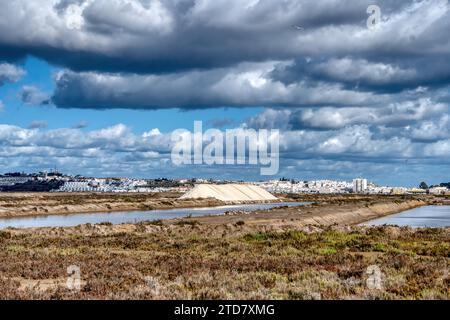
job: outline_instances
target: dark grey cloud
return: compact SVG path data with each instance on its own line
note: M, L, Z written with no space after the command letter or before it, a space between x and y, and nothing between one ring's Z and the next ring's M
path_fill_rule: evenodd
M415 89L419 87L438 87L448 86L450 82L450 62L448 54L443 55L437 54L432 56L422 57L412 57L408 59L383 59L382 55L370 61L357 56L331 57L302 58L289 65L282 65L276 68L272 74L273 78L287 84L294 83L302 80L315 81L322 81L341 84L348 89L386 93L395 93L410 89Z
M56 78L56 86L53 101L58 107L67 108L89 108L106 109L111 108L156 109L169 108L194 109L220 107L249 107L272 106L289 107L311 105L356 105L380 103L387 100L383 95L376 96L371 93L348 90L337 84L299 82L295 84L287 85L271 79L269 75L277 62L258 63L242 64L234 68L216 69L205 71L195 71L165 75L133 75L86 73L77 73L69 71L61 71Z
M84 0L38 1L15 0L2 3L0 15L0 26L4 31L0 36L0 47L5 56L16 57L32 54L76 71L124 72L147 73L172 72L193 69L206 69L231 66L247 61L259 61L293 59L310 54L343 56L351 54L373 57L382 55L395 56L448 53L449 43L446 31L448 27L448 3L444 0L422 1L376 1L382 10L384 22L378 31L370 31L366 29L367 8L373 1L331 0L322 1L302 0L275 1L269 0L212 1L176 0L161 1L139 0ZM292 25L301 25L304 29L301 33L294 29Z
M61 1L54 6L47 2L33 21L34 29L39 26L53 37L38 33L30 39L21 33L32 26L26 20L14 18L9 27L21 20L26 27L16 30L17 38L0 37L0 44L14 50L21 48L28 54L34 54L68 69L57 78L53 101L59 108L133 108L137 109L239 107L265 106L271 107L330 106L345 107L399 102L398 94L423 88L433 91L448 87L450 80L450 40L446 32L450 27L450 6L447 0L407 1L403 2L379 1L383 19L375 29L368 29L366 25L368 1L329 0L325 1L196 1L81 0L77 1ZM241 83L243 90L236 90L227 81L243 72L243 65L252 65L252 72L268 84L259 88ZM35 4L16 0L4 8L12 10L20 4L25 13L36 11ZM300 25L303 29L298 31L293 25Z

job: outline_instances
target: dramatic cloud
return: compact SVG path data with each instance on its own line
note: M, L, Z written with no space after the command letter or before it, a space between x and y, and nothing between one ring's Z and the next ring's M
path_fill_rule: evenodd
M407 101L399 103L394 103L385 107L375 108L368 108L364 107L356 108L330 108L308 109L300 111L294 115L291 122L295 128L333 129L340 128L350 125L359 124L366 124L383 125L389 127L400 127L413 124L419 121L433 118L449 111L448 105L441 103L434 103L429 99L420 99L416 101Z
M100 171L105 175L121 172L126 169L136 173L143 173L139 166L148 170L157 164L165 156L166 161L170 153L170 135L164 135L156 136L150 132L140 135L134 134L126 125L120 124L95 131L83 132L78 129L66 129L44 130L38 122L34 122L29 129L8 125L0 125L0 158L8 163L7 168L23 167L29 168L31 163L34 169L58 166L59 167L73 173L87 172L98 175ZM131 155L142 158L138 164L132 164L127 160ZM149 159L153 161L144 161Z
M0 17L2 32L0 42L5 48L5 54L18 56L32 53L76 70L130 71L139 72L171 71L189 68L208 68L228 65L249 61L291 58L299 55L332 52L341 54L358 53L368 54L370 50L381 50L390 55L413 53L417 50L430 53L449 51L448 38L445 32L448 28L448 2L444 0L411 1L398 4L391 1L378 1L384 17L379 30L366 30L366 10L372 1L329 0L325 1L297 0L277 1L263 0L259 1L249 0L218 1L170 0L166 1L150 0L97 0L63 1L48 0L38 1L16 0L3 3ZM301 25L305 30L299 33L292 25Z
M431 175L434 169L428 166L438 167L448 164L448 158L450 150L450 121L448 104L436 102L429 98L422 98L415 101L408 101L390 104L380 108L362 107L341 108L331 107L292 109L268 109L248 119L242 126L249 128L272 128L282 130L281 141L281 153L285 159L298 159L303 161L307 159L326 160L330 164L337 163L370 164L374 166L381 164L392 167L403 168L404 164L408 164L423 173L427 167ZM292 169L301 170L296 161L288 161ZM360 175L369 175L370 168L366 168L366 173ZM410 172L409 178L417 173ZM317 168L318 171L323 172L327 170Z
M374 29L366 27L368 1L332 0L322 1L302 0L271 1L237 0L230 1L158 0L48 0L38 1L15 0L2 3L0 14L0 59L15 60L31 54L69 69L58 78L54 101L59 107L104 108L165 108L169 107L196 108L231 106L287 106L320 105L342 106L366 103L370 95L400 92L421 87L439 88L450 84L450 40L446 32L450 27L450 3L446 0L407 1L400 3L389 1L378 1L383 18ZM283 61L271 69L267 70L267 61ZM242 65L254 65L254 70L242 73ZM172 84L170 97L162 92ZM300 30L292 26L302 26ZM89 91L88 84L94 87Z
M144 133L140 136L133 133L130 128L122 124L118 124L113 126L98 130L84 132L78 129L70 129L64 128L45 131L39 130L36 127L31 129L24 129L16 126L6 125L0 125L0 144L7 146L28 146L58 148L66 150L73 149L89 149L96 148L108 151L120 152L137 151L155 151L151 148L157 148L158 151L170 151L170 136L165 136L161 135L156 136L150 132Z
M130 128L121 124L102 129L85 132L78 129L65 129L45 130L44 126L34 125L27 129L9 125L0 125L0 155L3 161L8 160L10 169L19 166L29 167L28 162L37 168L49 166L52 161L61 168L73 173L86 172L105 175L109 172L124 172L129 169L135 175L149 176L150 172L144 172L150 169L168 173L172 176L182 176L186 169L173 166L170 159L170 154L173 143L171 139L171 132L162 133L156 128L141 134L133 133ZM377 138L367 125L357 125L333 131L282 131L280 139L280 152L282 167L281 175L293 169L303 172L307 171L302 165L307 162L310 170L325 174L343 165L347 166L346 179L355 174L351 169L352 165L367 169L385 166L403 166L405 160L411 159L412 163L420 159L431 164L438 165L449 164L450 148L449 139L435 142L427 145L405 137ZM249 170L249 167L237 168L222 168L223 175L237 174L243 170ZM206 173L210 169L190 167L190 170ZM333 176L340 176L336 171Z
M91 73L76 73L69 71L63 71L56 78L57 87L52 101L59 107L72 108L97 108L101 109L116 108L151 109L169 108L192 109L201 108L224 107L292 106L333 104L342 105L354 105L378 103L386 100L384 96L375 96L371 94L343 89L340 85L323 83L311 84L304 82L288 85L272 80L268 75L273 69L276 62L268 62L253 64L243 64L231 69L216 69L209 71L196 71L166 75L118 75Z
M424 120L435 119L450 111L448 104L434 102L429 98L422 98L415 101L406 101L398 103L393 103L383 107L346 107L342 108L330 107L295 109L290 110L282 109L269 109L249 119L246 124L248 127L257 128L301 129L326 130L331 130L343 128L352 125L358 125L363 124L390 127L403 127L421 123L425 126Z
M331 58L323 61L322 59L317 60L309 58L306 60L298 60L291 64L279 68L273 72L273 77L285 83L294 83L300 80L308 79L311 81L323 81L343 84L349 89L370 91L387 92L398 92L407 89L415 89L420 86L442 85L449 82L450 78L450 72L441 69L442 65L448 63L447 59L442 59L442 61L422 61L414 60L413 66L403 65L406 63L397 61L391 63L387 62L373 62L363 59L346 57L342 58ZM398 63L398 66L392 63Z

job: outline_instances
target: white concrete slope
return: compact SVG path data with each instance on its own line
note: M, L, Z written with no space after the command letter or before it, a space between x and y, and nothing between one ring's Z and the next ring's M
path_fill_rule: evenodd
M240 201L271 201L278 199L265 190L257 186L245 184L226 184L222 185L206 184L199 184L182 196L181 199L214 198L225 202Z

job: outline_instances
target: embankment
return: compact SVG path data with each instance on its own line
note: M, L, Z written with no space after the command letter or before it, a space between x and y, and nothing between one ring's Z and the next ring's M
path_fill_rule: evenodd
M302 207L285 207L268 210L260 211L248 214L235 214L220 216L213 216L196 218L200 223L209 224L225 224L232 225L242 221L247 225L256 226L263 226L265 230L279 229L300 228L308 226L316 226L320 227L334 225L355 225L378 218L429 204L428 199L403 199L395 197L369 197L355 201L346 202L341 200L337 204L332 201L309 205Z
M178 199L180 194L163 193L157 194L116 194L72 193L4 193L0 195L0 218L63 214L107 212L128 211L140 211L158 209L189 208L216 206L223 205L223 202L212 199Z
M339 210L339 214L331 212L321 215L319 215L311 220L310 221L307 217L304 222L314 224L314 222L323 225L343 224L350 225L358 224L382 217L398 213L429 204L426 201L422 200L413 199L404 201L395 200L390 202L385 202L366 205L362 207L354 206L348 210Z

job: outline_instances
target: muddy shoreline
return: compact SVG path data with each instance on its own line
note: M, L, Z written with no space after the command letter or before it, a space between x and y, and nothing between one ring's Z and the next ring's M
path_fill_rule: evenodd
M224 202L213 199L198 199L194 200L186 199L179 199L181 194L175 193L150 193L128 194L66 193L0 193L0 218L6 218L29 217L55 215L65 215L85 213L115 212L130 211L144 211L168 209L210 207L226 205L239 204L239 203Z

